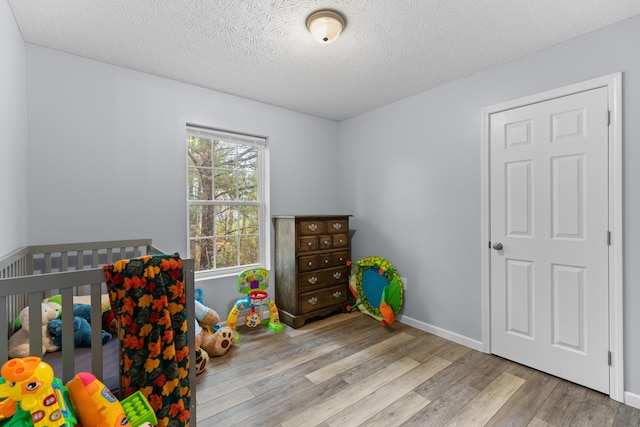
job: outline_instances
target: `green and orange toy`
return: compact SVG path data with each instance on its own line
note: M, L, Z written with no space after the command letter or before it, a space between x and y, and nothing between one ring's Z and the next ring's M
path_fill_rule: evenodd
M357 307L361 312L381 321L384 326L391 325L395 320L395 316L402 306L404 293L400 277L390 262L380 256L371 256L355 262L348 261L347 263L351 268L349 288L357 302L353 306L347 307L349 311Z

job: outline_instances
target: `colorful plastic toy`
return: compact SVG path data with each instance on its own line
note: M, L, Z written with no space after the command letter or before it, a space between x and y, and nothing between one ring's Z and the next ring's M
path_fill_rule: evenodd
M92 373L82 372L77 374L66 384L71 402L81 425L85 426L108 427L132 427L125 414L122 404L103 383L98 380Z
M75 415L77 413L82 425L101 427L129 426L138 427L157 425L157 416L144 396L139 390L121 402L91 373L79 373L68 384L71 388L75 402L72 406L68 388L57 378L53 377L53 368L36 357L9 360L2 368L2 377L0 377L0 427L30 427L75 426L79 423ZM33 401L37 402L35 407L31 408Z
M0 426L5 427L32 427L33 423L31 419L30 413L22 410L18 408L17 402L14 402L14 412L10 415L5 418L2 416L0 416ZM4 404L6 401L1 402Z
M0 404L0 426L4 426L3 422L8 419L14 416L18 408L18 402L5 396L0 396ZM5 384L6 380L0 377L0 390L3 390L3 387L7 387Z
M12 423L6 424L19 426L24 418L20 411L28 412L33 426L53 427L66 426L72 427L77 423L64 399L63 386L54 377L54 373L51 366L41 361L40 357L28 356L29 357L11 359L4 364L1 369L1 375L4 380L0 385L0 397L19 404L12 418L16 418L18 424Z
M357 300L354 306L346 307L349 311L356 307L363 313L381 321L383 325L391 325L395 320L395 314L402 308L403 298L403 289L399 275L390 262L380 256L371 256L355 262L347 262L351 267L351 271L349 283L349 289Z
M123 400L122 399L122 404L124 411L132 426L137 427L141 427L146 425L153 426L157 425L157 419L156 415L145 396L139 391L136 392Z
M72 426L77 424L77 419L73 410L68 393L66 386L58 378L54 378L52 386L57 396L61 411L68 424Z
M226 325L234 330L234 342L237 343L241 340L236 328L238 315L245 309L251 309L250 313L245 316L245 325L249 327L255 327L263 323L260 313L256 308L268 307L270 318L268 324L269 329L273 332L280 332L284 329L279 319L279 313L274 301L270 298L267 292L268 287L269 271L263 268L247 269L238 276L238 291L242 294L246 295L245 298L237 300L234 306L231 310L227 318Z

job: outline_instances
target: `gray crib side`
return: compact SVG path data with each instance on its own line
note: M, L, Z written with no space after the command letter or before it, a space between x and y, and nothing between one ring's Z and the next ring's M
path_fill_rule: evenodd
M77 295L89 295L91 307L91 325L98 325L102 324L102 306L101 295L105 293L104 274L102 266L119 260L145 255L164 253L152 245L151 239L127 240L30 246L18 249L0 259L0 308L5 307L4 313L0 314L0 365L8 360L8 340L14 331L14 322L21 310L28 306L30 324L40 325L42 321L41 304L43 299L54 294L60 294L62 298L62 312L73 313L73 297ZM75 375L74 355L73 316L62 316L62 372L60 376L65 383ZM193 318L195 294L194 287L194 265L192 259L183 259L185 290L187 301L186 309L189 319ZM102 347L98 345L91 348L91 362L92 372L100 380L104 379ZM32 328L29 335L30 349L38 349L42 348L42 337L40 328ZM191 363L190 381L192 386L191 415L195 421L195 363ZM101 342L101 328L92 328L92 343ZM195 343L195 331L190 327L189 338L190 342ZM195 346L190 345L190 360L195 361ZM38 350L31 353L39 355Z

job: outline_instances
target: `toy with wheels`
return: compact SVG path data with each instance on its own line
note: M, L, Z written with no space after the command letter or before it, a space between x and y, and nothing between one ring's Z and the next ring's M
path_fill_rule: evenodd
M356 307L363 313L381 321L384 326L391 325L395 320L395 315L401 308L403 301L403 289L400 277L389 261L379 256L371 256L355 262L346 263L351 266L351 270L349 282L349 288L356 300L356 305L347 307L349 311Z
M269 271L263 268L254 268L242 272L238 278L238 291L246 297L236 301L227 318L226 325L233 329L234 333L234 342L239 342L240 338L236 328L238 316L244 309L250 309L250 313L245 316L245 325L249 327L256 327L263 323L259 308L267 307L269 311L269 316L268 327L273 332L280 332L284 329L279 319L279 313L274 301L270 298L267 292L268 287Z

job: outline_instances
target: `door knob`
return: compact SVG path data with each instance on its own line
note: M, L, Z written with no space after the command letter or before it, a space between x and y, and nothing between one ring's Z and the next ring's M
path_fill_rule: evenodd
M503 249L503 244L499 242L495 242L492 247L494 250L498 250L498 251Z

